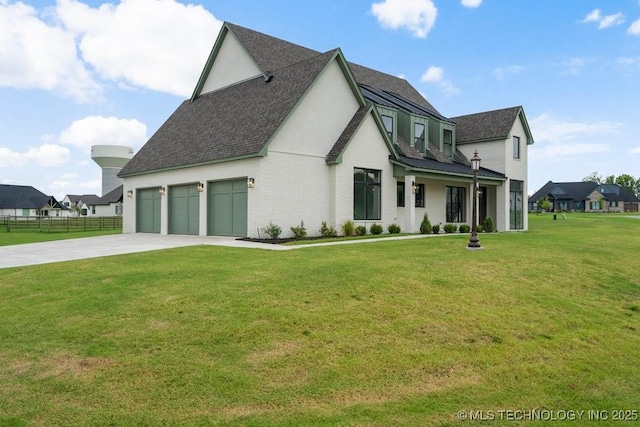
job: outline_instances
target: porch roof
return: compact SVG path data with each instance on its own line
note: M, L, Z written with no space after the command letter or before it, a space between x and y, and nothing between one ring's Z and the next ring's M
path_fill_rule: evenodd
M433 159L427 158L418 159L401 155L396 159L391 159L391 162L398 166L402 167L408 172L414 173L418 176L422 174L442 175L442 177L458 177L472 179L473 175L470 166L455 162L449 163L443 163ZM497 181L501 182L507 179L504 174L488 169L481 167L478 173L478 177L484 180Z

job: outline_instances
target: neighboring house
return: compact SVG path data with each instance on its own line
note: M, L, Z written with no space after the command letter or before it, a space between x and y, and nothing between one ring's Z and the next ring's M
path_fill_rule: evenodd
M75 206L79 206L78 215L83 216L122 216L123 189L122 185L101 197L94 194L78 195L66 195L62 203L68 210Z
M594 212L638 212L640 201L637 197L616 184L600 184L593 182L571 182L555 183L550 181L530 197L528 203L529 211L536 211L541 201L548 197L551 204L550 210Z
M52 217L60 217L65 208L52 196L48 196L31 186L12 185L0 184L0 216L27 217L35 216Z
M361 225L398 223L405 232L417 231L426 212L432 223L471 223L472 175L469 159L476 149L483 162L479 174L480 216L492 216L499 231L528 229L523 196L526 192L527 148L533 141L522 107L448 119L405 80L348 62L340 49L322 53L225 22L190 100L185 100L119 173L124 180L124 233L141 232L258 237L270 222L282 226L284 238L302 220L310 235L316 235L323 221L338 228L347 219Z

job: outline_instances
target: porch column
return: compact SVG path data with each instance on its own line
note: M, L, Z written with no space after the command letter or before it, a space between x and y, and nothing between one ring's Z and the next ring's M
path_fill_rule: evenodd
M161 188L162 186L165 190L164 194L161 195L160 204L160 222L161 220L160 233L162 235L167 235L169 230L169 218L168 211L169 205L168 201L169 193L168 185L162 183Z
M404 210L405 214L405 219L404 230L407 232L412 232L416 231L415 226L415 195L413 187L415 183L415 176L411 175L409 176L405 176L404 186L405 206Z

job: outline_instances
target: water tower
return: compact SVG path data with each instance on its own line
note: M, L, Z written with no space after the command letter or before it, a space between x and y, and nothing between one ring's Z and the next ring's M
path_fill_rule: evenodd
M91 157L102 169L102 196L108 193L121 185L123 181L116 176L133 156L133 148L124 146L110 145L93 145L91 149Z

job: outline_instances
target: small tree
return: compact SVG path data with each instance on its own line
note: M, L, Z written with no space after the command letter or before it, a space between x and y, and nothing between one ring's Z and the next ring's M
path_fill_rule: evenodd
M551 203L547 196L545 198L540 201L539 202L539 207L545 212L549 210L551 206Z
M75 202L72 202L70 205L69 210L75 217L76 215L76 217L81 215L81 209L79 205Z
M421 234L431 234L432 232L432 226L428 218L428 215L425 211L422 221L420 225L420 230Z

